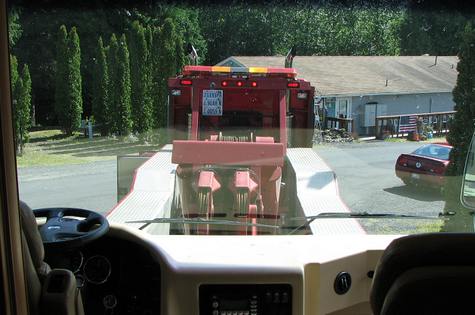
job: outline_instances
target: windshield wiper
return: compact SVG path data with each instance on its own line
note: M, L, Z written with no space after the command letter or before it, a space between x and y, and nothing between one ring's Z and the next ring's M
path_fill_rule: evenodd
M147 220L126 221L126 223L145 223L139 229L141 230L151 224L156 223L175 223L198 224L207 224L216 225L235 226L258 227L270 228L274 229L278 229L281 227L274 225L263 224L255 223L241 222L237 221L223 220L207 219L196 217L198 218L158 218Z
M407 218L412 219L424 219L429 220L440 219L444 219L445 215L440 213L437 217L433 216L408 215L404 214L384 213L355 212L324 212L317 215L303 217L299 217L291 218L290 220L300 221L305 219L304 223L296 227L293 226L281 227L281 229L293 229L287 234L292 234L310 225L314 221L318 219L340 219L363 218L380 218L399 219L403 219Z

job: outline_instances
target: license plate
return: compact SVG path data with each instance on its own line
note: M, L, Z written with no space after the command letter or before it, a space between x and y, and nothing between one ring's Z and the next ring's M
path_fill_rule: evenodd
M202 116L222 116L223 112L223 90L203 90L202 109Z
M420 174L412 173L411 176L412 179L420 179Z

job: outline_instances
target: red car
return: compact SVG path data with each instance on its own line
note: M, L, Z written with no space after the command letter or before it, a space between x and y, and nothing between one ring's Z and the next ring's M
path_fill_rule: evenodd
M449 155L452 148L448 143L431 143L421 147L409 154L401 154L398 158L395 167L396 175L406 184L425 184L436 187L442 187L445 181L445 175L449 162Z

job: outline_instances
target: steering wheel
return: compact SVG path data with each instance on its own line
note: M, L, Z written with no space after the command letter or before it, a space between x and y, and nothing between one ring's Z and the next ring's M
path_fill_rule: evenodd
M47 217L46 223L40 226L39 230L43 243L46 248L68 248L81 246L102 236L108 231L109 227L107 219L102 215L89 210L74 208L44 208L32 210L36 218ZM70 218L72 217L78 217L83 219Z

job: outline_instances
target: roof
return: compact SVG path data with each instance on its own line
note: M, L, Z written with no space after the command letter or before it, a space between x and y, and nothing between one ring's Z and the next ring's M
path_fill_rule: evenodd
M458 60L457 56L438 56L435 66L435 56L422 56L295 56L292 66L297 69L298 77L309 81L316 89L316 94L322 96L353 96L395 94L411 94L452 92L455 85L458 73L456 67ZM216 65L270 67L283 67L285 57L277 56L231 56Z

